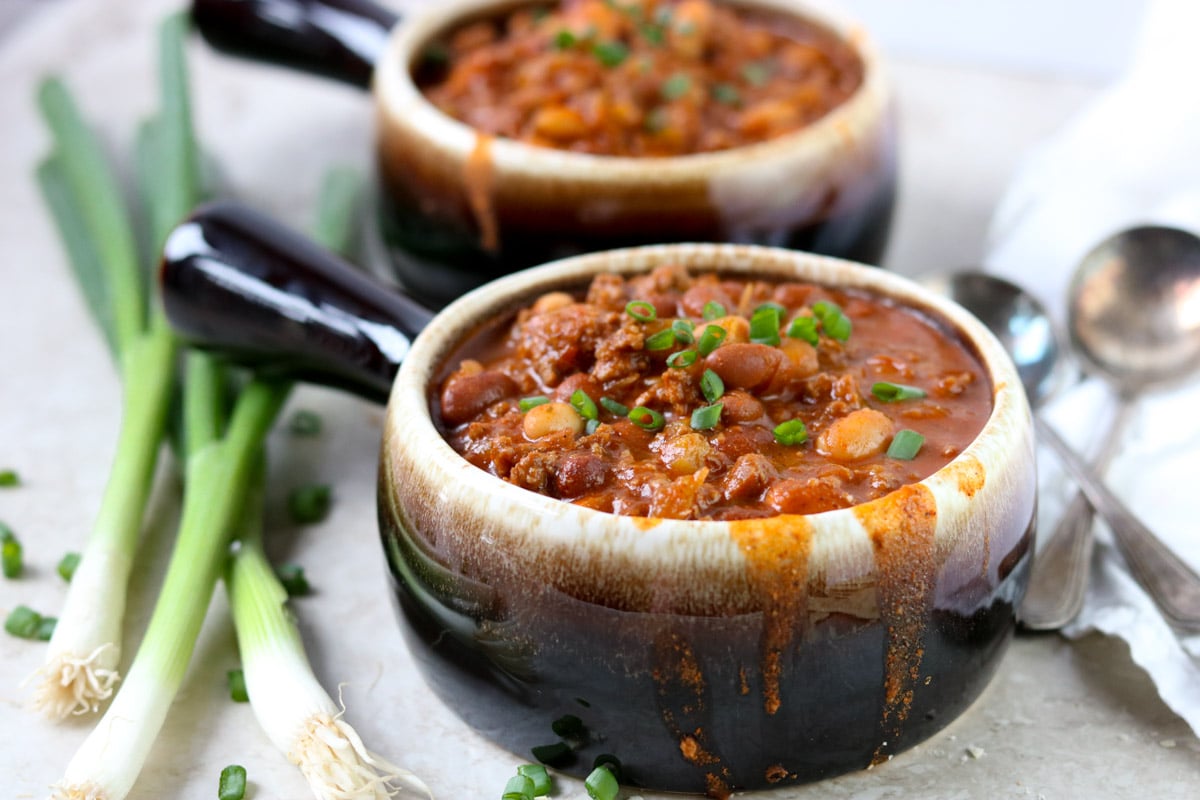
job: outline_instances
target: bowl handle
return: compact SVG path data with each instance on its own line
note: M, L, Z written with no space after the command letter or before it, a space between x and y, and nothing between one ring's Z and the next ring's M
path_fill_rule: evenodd
M385 45L391 30L401 18L395 12L367 0L193 0L191 14L194 22L206 40L217 49L271 63L275 63L332 78L365 88L369 87L374 66Z
M417 333L432 319L433 313L394 288L376 280L301 235L241 203L222 201L200 207L171 233L166 242L160 272L161 295L167 318L184 339L201 347L218 350L261 371L346 388L373 399L385 400L398 368Z

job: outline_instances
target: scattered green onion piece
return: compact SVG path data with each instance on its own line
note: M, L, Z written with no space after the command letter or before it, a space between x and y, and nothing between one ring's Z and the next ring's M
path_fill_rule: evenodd
M245 768L239 765L229 765L224 768L220 775L218 791L218 800L243 800L246 791L247 781L247 776Z
M309 437L318 435L322 429L322 418L314 412L307 410L298 410L291 417L288 424L288 429L291 434L302 437Z
M697 29L695 23L689 20L675 25L675 29L680 35L687 36L693 35Z
M551 402L549 398L545 396L531 396L519 400L518 405L521 412L525 413L537 406Z
M0 470L0 487L6 488L19 486L21 482L19 475L15 470L11 469Z
M679 369L690 367L695 363L698 357L697 351L689 349L676 352L669 357L666 362L668 367Z
M723 404L717 402L717 404L701 407L693 411L690 420L690 425L693 430L710 430L716 426L720 418L721 413L723 409Z
M884 402L893 402L927 397L927 393L921 388L888 382L875 382L871 388L872 394L878 399Z
M9 579L19 578L23 571L23 547L11 529L6 525L0 522L0 559L4 576Z
M640 24L639 29L642 36L650 43L656 46L661 45L665 41L666 33L661 25L649 24Z
M779 424L773 430L775 440L780 444L786 446L794 446L806 442L808 438L808 432L805 423L799 419L792 419Z
M730 106L740 106L742 101L741 96L737 89L732 84L726 83L719 83L712 87L712 97L719 103Z
M831 302L825 301L819 301L812 306L814 314L821 323L822 328L829 337L843 342L848 339L852 331L852 323L839 306Z
M581 737L585 732L586 728L581 718L575 715L570 714L566 714L552 722L551 728L555 734L565 739Z
M641 322L647 322L655 320L657 315L656 309L654 305L645 301L631 301L625 306L625 311L628 315Z
M887 451L887 456L900 460L912 460L919 452L925 440L924 436L910 429L903 429L896 433Z
M630 409L626 406L608 397L601 397L600 401L600 405L613 414L620 417L627 417Z
M51 639L57 625L57 618L44 616L40 618L35 637L39 641L47 642Z
M625 61L629 54L628 47L623 43L619 41L610 41L606 42L598 42L593 46L592 51L596 58L606 67L616 67Z
M227 684L231 700L235 702L242 703L248 702L249 698L243 669L239 669L227 670Z
M574 752L568 744L562 741L551 744L532 747L530 752L537 761L550 766L560 766L570 763L574 756Z
M674 101L684 96L690 90L692 83L691 78L685 73L680 72L672 75L664 81L661 87L660 92L663 98L668 101Z
M741 72L743 78L750 84L757 87L765 85L770 79L772 75L773 68L770 62L762 61L752 62L743 66Z
M702 318L706 321L712 321L727 315L727 311L724 305L716 301L707 301L702 309Z
M278 565L274 569L275 574L289 597L298 597L307 595L312 591L307 579L303 567L297 564L289 562Z
M676 341L674 332L669 328L659 331L645 339L645 349L652 351L656 351L667 350L674 346Z
M775 308L763 306L756 310L753 314L750 321L750 342L775 346L780 345L780 312Z
M548 795L553 788L552 781L544 765L540 764L522 764L517 767L517 773L531 780L533 784L533 796L538 797Z
M710 403L714 403L725 393L725 387L723 381L717 373L710 369L706 369L703 374L700 381L700 388L706 400Z
M577 37L569 30L564 29L559 31L555 34L553 42L556 49L561 50L565 50L574 46L577 41Z
M623 768L621 762L615 755L607 753L597 755L593 762L593 768L602 767L610 770L619 783L622 777Z
M787 308L781 304L772 301L768 301L758 305L754 310L753 313L757 313L761 311L768 310L774 311L779 315L780 319L787 313Z
M502 800L531 800L535 797L534 790L534 782L530 777L523 775L519 773L510 778L506 784L504 792L502 796Z
M619 791L619 785L613 773L605 766L600 766L593 769L591 773L585 778L585 787L591 800L615 800Z
M656 133L660 132L666 128L669 121L666 109L660 107L656 107L648 111L644 119L643 128L650 133Z
M586 421L584 430L586 435L591 435L597 430L600 424L599 419L590 419Z
M63 580L69 583L71 580L81 560L81 555L76 552L67 552L60 560L56 568L58 573Z
M662 429L665 424L665 420L661 413L643 406L640 406L633 409L629 412L628 417L635 425L649 431L656 431Z
M812 316L802 315L793 320L788 330L787 335L791 338L798 339L806 342L815 347L819 345L819 337L816 318Z
M707 356L720 346L726 338L728 333L723 327L715 325L710 325L705 328L703 333L697 343L697 349L702 356Z
M577 389L571 396L569 401L571 405L584 420L598 420L598 409L595 402L581 389Z
M42 615L26 606L18 605L8 615L5 622L5 629L10 635L20 638L32 640L36 638L43 619Z
M332 501L332 490L328 485L320 484L313 484L295 488L288 494L288 509L292 520L298 524L311 524L321 521L328 514Z
M672 322L671 329L675 335L676 340L685 344L692 344L695 340L694 329L694 325L690 320L682 319L677 319Z

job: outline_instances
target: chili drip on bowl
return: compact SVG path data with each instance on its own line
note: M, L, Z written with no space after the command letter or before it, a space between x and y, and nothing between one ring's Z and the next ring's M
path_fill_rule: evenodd
M522 488L615 514L683 519L732 519L827 511L868 501L927 477L945 465L976 437L992 410L991 387L977 358L933 319L881 296L799 282L774 282L689 274L683 267L669 264L641 277L596 276L582 296L550 291L512 317L486 325L461 344L448 362L433 403L439 428L450 445L472 464Z
M484 133L547 147L614 156L670 156L716 151L769 140L804 128L848 98L863 81L863 64L851 46L830 30L797 16L703 0L564 0L560 4L527 6L503 17L478 20L457 28L428 46L416 65L414 76L425 95L445 113Z

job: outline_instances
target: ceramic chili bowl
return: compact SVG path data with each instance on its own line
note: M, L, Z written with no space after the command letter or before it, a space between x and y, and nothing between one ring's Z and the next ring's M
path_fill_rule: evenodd
M745 242L783 246L876 263L886 242L895 194L896 172L891 96L879 57L861 28L793 0L745 0L732 5L785 18L801 15L849 47L861 68L861 81L850 95L821 118L792 134L732 149L671 157L641 157L594 155L485 136L435 107L413 78L431 51L461 26L483 19L501 18L517 9L552 6L545 0L457 0L437 5L401 21L390 11L359 0L194 0L193 17L208 40L222 49L291 65L372 88L376 108L380 197L379 225L396 271L409 290L437 306L496 276L573 253L669 241Z
M701 244L653 246L578 256L504 277L466 295L435 316L244 208L225 205L202 210L169 239L163 276L165 305L172 322L194 340L380 396L390 389L379 474L378 519L405 635L430 687L473 728L526 759L535 751L571 774L586 774L600 755L616 756L626 784L722 797L735 790L811 781L876 764L930 736L966 709L989 681L1014 630L1014 610L1025 590L1032 551L1036 485L1030 412L1013 365L992 335L963 309L894 274L827 257L752 246ZM698 521L620 516L575 505L514 486L462 459L439 432L432 409L453 351L484 322L508 317L551 290L579 291L598 274L638 275L662 264L683 264L692 271L804 281L868 292L919 311L976 355L990 384L993 407L978 436L941 470L867 503L821 513L735 521Z

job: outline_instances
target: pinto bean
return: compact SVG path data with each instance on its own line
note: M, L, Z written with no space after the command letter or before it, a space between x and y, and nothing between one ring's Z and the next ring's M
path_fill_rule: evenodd
M546 293L540 296L534 303L531 309L534 315L550 312L573 304L575 300L570 294L560 291L556 291Z
M816 445L819 453L837 461L853 461L881 452L892 435L893 423L887 415L874 409L861 408L837 419L818 435Z
M458 373L451 377L442 389L440 401L443 420L449 425L454 426L464 423L475 417L495 402L516 394L518 389L514 381L503 373L492 371L483 371L475 373Z
M694 473L703 467L711 448L706 439L698 433L687 433L672 439L662 446L659 457L672 473L679 475L688 475Z
M766 492L764 498L768 505L780 513L795 514L805 514L852 505L853 501L840 486L838 481L825 478L798 479L794 478L781 481L771 486Z
M779 349L763 344L738 342L721 346L706 357L706 365L720 376L727 388L744 389L752 392L763 389L770 385L785 357Z
M761 418L765 412L763 404L755 398L743 391L733 391L720 398L723 405L723 414L729 422L750 422Z
M525 413L523 421L523 431L529 439L538 439L562 431L567 431L576 436L584 430L584 421L570 404L560 402L552 402L536 406Z
M817 350L807 342L785 336L779 348L793 364L792 375L796 380L806 378L816 373L819 368L819 362Z

